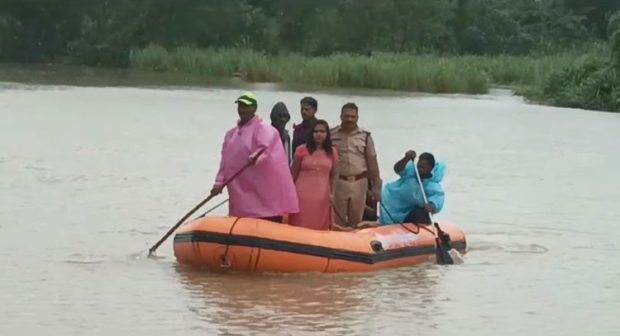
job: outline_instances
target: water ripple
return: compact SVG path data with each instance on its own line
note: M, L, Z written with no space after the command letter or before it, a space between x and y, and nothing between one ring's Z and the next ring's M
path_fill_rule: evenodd
M486 242L470 242L468 245L468 254L479 252L503 252L517 254L517 253L534 254L543 254L548 252L550 250L546 247L538 244L508 243Z
M49 169L50 168L39 165L33 164L29 164L23 167L26 171L27 170L44 171Z
M66 181L62 178L58 176L50 174L46 174L44 175L40 176L39 175L38 180L43 183L54 184L64 183L62 182Z

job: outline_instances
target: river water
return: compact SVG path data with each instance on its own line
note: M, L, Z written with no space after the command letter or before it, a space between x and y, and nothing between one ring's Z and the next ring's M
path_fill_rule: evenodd
M620 324L620 236L618 229L620 190L620 115L530 105L501 91L483 96L390 95L360 92L315 93L319 101L318 116L336 124L341 104L352 100L360 106L360 124L374 134L384 181L396 178L390 167L408 150L431 151L448 165L446 210L437 218L459 224L468 236L470 250L463 265L444 267L433 265L356 275L260 275L207 273L177 266L172 252L171 239L158 249L159 259L147 259L145 250L208 193L213 181L224 133L237 120L234 101L242 89L83 87L4 83L0 87L0 335L374 335L616 335ZM267 119L270 107L280 99L286 103L298 123L301 92L277 91L258 85L259 114Z

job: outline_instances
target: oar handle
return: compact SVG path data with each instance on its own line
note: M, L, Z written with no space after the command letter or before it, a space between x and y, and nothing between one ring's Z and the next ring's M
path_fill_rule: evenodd
M149 249L149 255L151 255L180 225L189 217L196 211L206 203L214 197L217 195L213 194L206 198L198 204L177 222L159 241Z
M421 178L418 171L417 166L414 161L414 170L416 174L417 179L423 198L425 206L427 204L428 204L427 196L426 195ZM433 222L434 223L433 217L431 212L428 212L428 215L432 225Z
M182 223L201 207L210 200L218 194L211 194L206 198L198 204L184 216L154 245L149 249L149 255L151 255ZM264 149L257 153L253 160L248 162L240 169L233 175L227 180L223 183L222 188L223 188L246 169L248 167L255 164L256 160L264 151Z

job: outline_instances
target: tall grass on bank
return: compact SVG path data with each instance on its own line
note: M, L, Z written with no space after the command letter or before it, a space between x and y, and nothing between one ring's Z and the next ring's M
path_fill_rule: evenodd
M142 49L132 51L130 57L131 67L142 70L155 71L177 72L216 78L240 77L252 82L278 82L304 84L328 87L352 87L385 89L437 93L467 93L472 94L485 93L490 86L511 86L526 97L560 106L592 108L606 106L608 101L617 101L616 86L597 91L599 81L589 80L588 90L574 91L584 86L571 78L578 56L576 52L552 55L528 56L457 56L443 57L431 55L422 55L375 53L371 56L359 56L347 54L337 54L325 57L309 57L301 55L267 55L247 49L200 49L185 47L169 50L156 45L150 45ZM604 57L608 50L600 48L593 48L587 52L594 57ZM600 71L600 77L604 75L606 71ZM572 84L576 88L567 88Z
M131 67L142 70L179 72L214 77L230 77L237 76L249 81L260 82L274 82L295 83L331 87L350 87L388 89L440 93L483 93L487 91L489 82L486 74L474 68L466 66L467 61L456 58L444 58L432 56L416 56L396 54L376 54L371 57L337 54L326 57L306 57L301 55L269 56L250 50L234 49L197 49L182 47L170 51L154 44L143 49L132 51L130 58Z

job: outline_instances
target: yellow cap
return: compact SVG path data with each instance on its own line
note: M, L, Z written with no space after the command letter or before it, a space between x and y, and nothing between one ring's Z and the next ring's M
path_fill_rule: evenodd
M257 99L255 94L251 92L246 92L235 101L235 103L241 103L248 106L257 106Z

